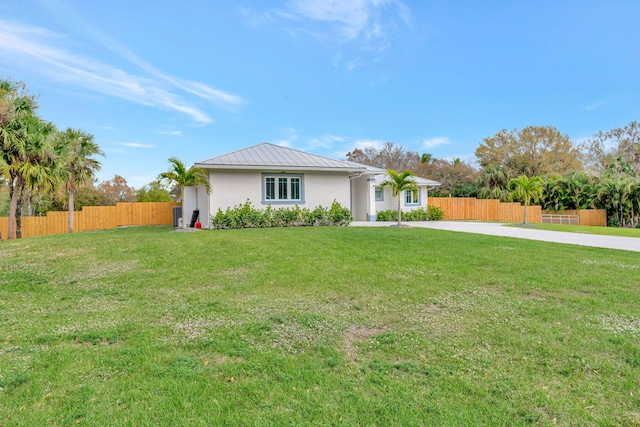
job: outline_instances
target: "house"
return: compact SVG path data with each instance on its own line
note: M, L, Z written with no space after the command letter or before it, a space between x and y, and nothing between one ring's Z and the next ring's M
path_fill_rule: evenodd
M263 143L198 162L193 166L206 170L212 192L208 195L203 187L185 189L184 216L187 220L192 217L192 212L198 208L202 227L209 228L209 214L245 203L248 199L255 208L261 209L269 206L298 206L313 209L317 206L329 207L334 200L351 210L355 221L376 221L376 211L397 208L397 199L392 197L390 188L381 186L386 170L352 162L338 160L268 143ZM402 198L402 209L409 210L427 206L429 189L440 185L440 183L422 178L414 177L419 190L407 193Z

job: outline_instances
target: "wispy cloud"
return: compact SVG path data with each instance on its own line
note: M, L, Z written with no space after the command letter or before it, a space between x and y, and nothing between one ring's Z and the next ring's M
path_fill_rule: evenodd
M442 145L450 144L451 140L447 137L432 137L434 138L429 138L424 140L422 143L422 147L427 149Z
M150 144L145 144L133 142L123 142L121 143L117 143L118 145L135 148L152 148L155 146Z
M165 135L180 136L184 133L183 132L178 130L171 130L167 131L158 131L157 133Z
M593 110L598 108L611 102L610 101L609 99L605 99L591 104L584 107L583 106L583 110Z
M356 50L333 57L334 65L344 66L348 71L372 61L371 55L376 56L390 47L395 32L400 29L412 28L412 15L408 7L400 0L287 0L282 7L264 12L254 12L245 8L240 11L252 27L267 25L278 25L287 33L296 39L310 37L317 41L337 48L341 51Z
M80 87L95 92L152 107L175 111L188 115L195 121L202 124L212 123L213 119L195 103L188 100L184 95L192 95L205 100L219 107L233 111L243 104L242 98L208 86L199 82L192 82L174 78L159 71L124 47L94 30L93 34L100 44L128 61L142 70L143 74L134 74L87 56L74 53L67 47L73 43L64 36L40 27L0 19L0 56L11 60L12 65L18 63L32 71L38 72L43 76L76 87Z
M312 150L319 148L329 149L333 148L336 144L341 143L345 141L344 137L329 134L318 137L309 137L305 143L305 149Z
M276 141L275 144L281 146L291 148L296 140L300 137L299 132L294 128L290 127L283 130L285 135Z
M358 140L353 144L354 148L360 149L363 150L366 148L371 147L377 149L381 149L385 143L387 141L375 140Z
M278 16L291 21L322 23L329 27L324 29L323 34L340 43L349 42L357 42L367 46L379 48L388 44L388 29L399 22L406 26L411 26L411 14L408 8L399 0L305 0L288 0L285 9L277 11Z

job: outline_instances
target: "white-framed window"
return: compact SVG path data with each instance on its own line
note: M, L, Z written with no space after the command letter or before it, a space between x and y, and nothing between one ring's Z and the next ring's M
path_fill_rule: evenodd
M263 204L278 203L303 203L303 175L283 174L262 174L263 198Z
M384 201L384 188L382 187L375 187L375 200L378 201Z
M406 190L405 193L405 205L418 205L419 203L419 190L415 189L417 190Z

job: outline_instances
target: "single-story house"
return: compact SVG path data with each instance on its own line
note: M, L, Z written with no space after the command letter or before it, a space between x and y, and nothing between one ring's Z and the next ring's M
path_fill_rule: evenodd
M366 165L334 159L289 148L268 143L263 143L198 162L193 166L206 170L212 193L207 194L203 186L185 188L184 212L183 216L188 222L194 211L198 208L202 227L209 228L209 215L242 204L249 200L255 208L261 209L269 206L298 206L313 209L318 206L330 207L334 200L351 210L354 220L363 221L375 221L377 211L397 208L397 198L393 197L389 187L381 187L386 170ZM403 210L411 210L427 206L429 189L440 185L440 183L422 178L414 177L419 190L406 192L401 201Z

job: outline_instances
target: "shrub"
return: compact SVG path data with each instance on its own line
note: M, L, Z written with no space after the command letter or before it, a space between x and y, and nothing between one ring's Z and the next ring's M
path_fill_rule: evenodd
M444 219L444 210L434 206L429 206L427 209L421 208L406 212L401 212L401 219L404 221L436 221ZM377 212L377 221L397 221L397 210L385 210Z
M444 219L445 215L445 212L440 208L436 206L429 206L428 209L427 208L429 220L435 221L439 221Z
M245 204L226 209L224 213L220 208L215 215L210 215L211 229L228 229L251 228L278 227L303 226L325 226L329 225L346 226L350 224L352 220L351 213L348 209L343 207L335 199L329 210L319 205L313 210L306 208L301 208L297 205L293 208L287 207L273 208L270 204L263 210L255 209L249 200Z

